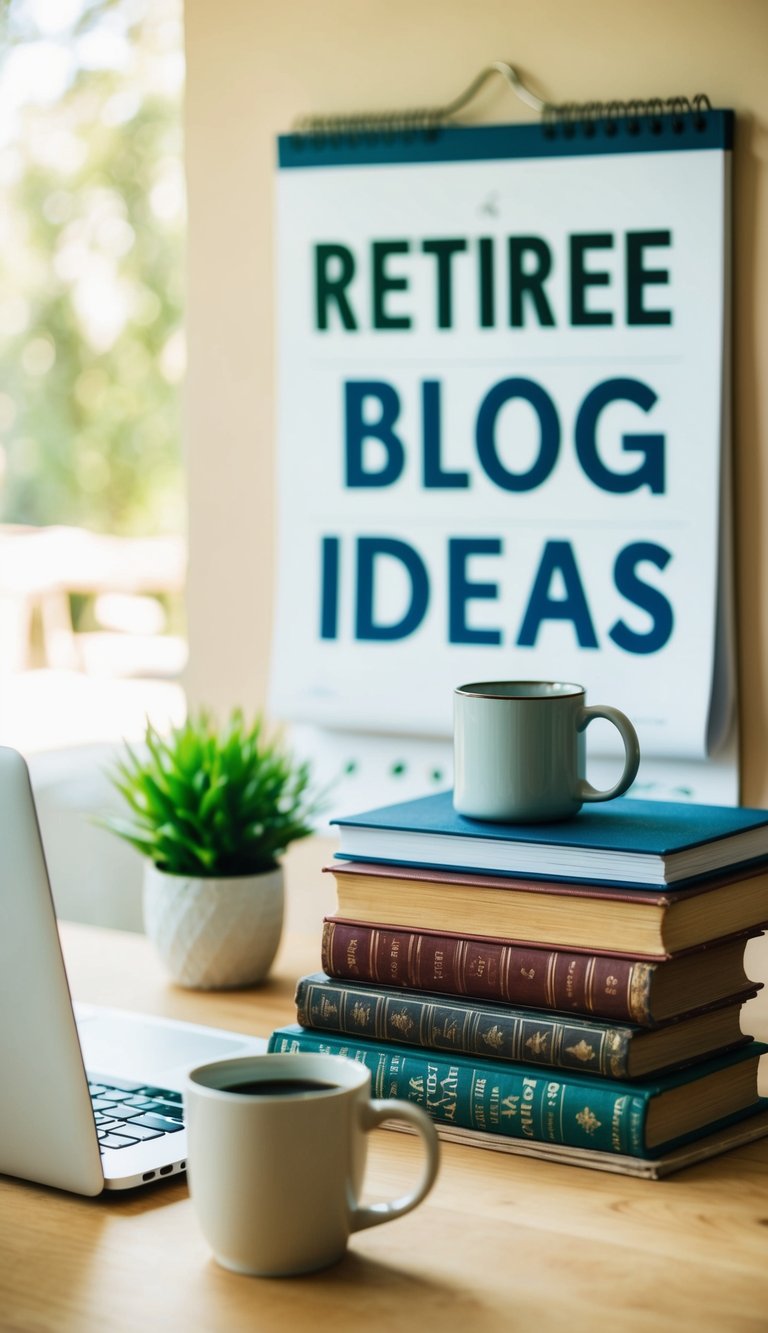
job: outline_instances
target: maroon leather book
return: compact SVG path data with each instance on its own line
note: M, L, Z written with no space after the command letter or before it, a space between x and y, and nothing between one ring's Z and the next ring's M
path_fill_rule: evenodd
M744 967L745 934L662 961L543 948L513 941L354 921L336 915L324 919L322 939L322 968L331 977L509 1003L537 1009L569 1011L648 1026L743 992L746 999L757 987L748 981Z

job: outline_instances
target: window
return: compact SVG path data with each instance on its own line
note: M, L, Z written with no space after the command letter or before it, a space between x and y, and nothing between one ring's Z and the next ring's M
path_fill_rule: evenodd
M24 749L136 734L149 713L157 723L184 710L179 677L185 654L183 617L184 521L180 394L184 368L183 301L184 192L181 109L184 75L181 0L12 0L2 11L0 70L0 697L0 739Z

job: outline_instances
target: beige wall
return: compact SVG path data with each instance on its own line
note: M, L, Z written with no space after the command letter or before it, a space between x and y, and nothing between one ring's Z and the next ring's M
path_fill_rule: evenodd
M189 363L187 413L191 559L189 580L190 698L220 707L261 705L265 699L272 608L274 416L273 374L272 201L274 138L302 112L442 103L455 95L491 60L508 60L545 97L555 102L708 92L714 106L732 106L738 111L735 174L735 465L743 801L768 805L768 773L765 762L768 707L768 618L766 614L768 455L768 5L765 0L505 0L220 0L186 0L188 76L187 145L189 196ZM499 81L473 109L473 119L498 122L533 117Z

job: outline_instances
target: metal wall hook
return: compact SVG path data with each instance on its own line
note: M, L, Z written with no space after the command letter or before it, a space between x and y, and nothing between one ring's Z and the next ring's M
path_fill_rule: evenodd
M537 96L526 86L513 66L504 61L495 61L481 71L478 75L459 97L441 109L442 115L447 118L455 114L473 100L487 81L497 72L505 79L519 99L534 110L542 114L551 109L551 104Z

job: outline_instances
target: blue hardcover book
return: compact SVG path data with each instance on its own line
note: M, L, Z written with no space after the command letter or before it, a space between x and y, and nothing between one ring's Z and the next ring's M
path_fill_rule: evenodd
M584 808L576 818L563 822L521 825L496 824L468 819L455 813L450 790L331 821L340 829L340 858L549 879L598 882L642 888L685 887L717 872L768 857L768 811L763 810L621 798Z

